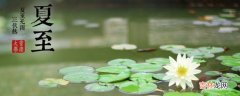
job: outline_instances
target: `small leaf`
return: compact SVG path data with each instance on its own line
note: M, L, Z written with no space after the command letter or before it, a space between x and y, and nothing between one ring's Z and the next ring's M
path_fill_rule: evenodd
M221 72L217 71L209 71L205 72L205 75L210 76L218 76L222 74Z
M231 79L231 80L236 82L239 83L240 83L240 77L234 77L232 78Z
M74 73L63 76L65 77L62 78L70 82L71 83L80 83L84 82L89 83L97 81L98 77L98 74L94 73L85 73L79 72L81 73Z
M101 85L97 83L91 83L93 84L89 84L85 86L85 89L88 91L101 92L106 92L111 91L116 87L112 85Z
M163 77L166 75L163 73L156 73L158 74L153 74L153 78L160 80L163 80Z
M52 88L53 87L57 87L58 85L59 84L55 82L55 79L51 78L47 78L49 79L46 79L39 81L38 85L42 87Z
M152 77L153 77L153 74L151 73L136 73L132 75L131 74L130 80L134 81L143 80L147 82L153 82L154 81Z
M225 60L236 59L231 56L219 56L215 59L220 60Z
M202 47L198 48L200 51L210 53L219 53L224 52L224 48L218 47Z
M231 78L235 77L239 77L239 75L238 74L230 73L226 73L222 75L225 77Z
M240 66L236 66L234 67L230 68L234 71L240 71Z
M171 51L174 49L180 49L187 48L183 45L163 45L159 47L161 48L160 49L164 50Z
M130 72L122 72L118 74L104 74L99 76L99 80L97 81L102 82L103 82L107 83L119 81L126 79L129 77L130 77Z

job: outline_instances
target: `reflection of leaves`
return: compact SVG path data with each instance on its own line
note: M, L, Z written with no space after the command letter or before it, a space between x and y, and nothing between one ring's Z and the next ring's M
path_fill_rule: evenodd
M87 66L74 66L70 67L66 67L59 70L59 73L65 75L77 72L90 73L94 72L94 68Z
M204 73L205 75L210 76L218 76L222 74L221 72L217 71L208 71Z
M105 92L113 90L115 87L116 86L110 85L101 85L97 83L91 83L93 84L89 84L85 86L85 89L89 91L100 92Z
M205 96L240 96L240 91L233 89L227 88L229 89L206 89L201 91L201 93Z
M203 96L203 95L199 93L189 92L180 92L182 93L178 92L167 92L166 94L165 92L163 96Z
M64 79L69 81L71 83L78 83L87 82L85 83L95 82L98 78L98 74L94 73L85 73L79 72L81 73L74 73L66 75L63 77Z

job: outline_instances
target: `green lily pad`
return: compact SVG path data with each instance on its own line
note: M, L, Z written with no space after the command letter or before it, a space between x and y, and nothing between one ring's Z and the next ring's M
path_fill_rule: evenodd
M85 86L85 89L88 91L101 92L106 92L111 91L116 87L112 85L101 85L97 83L91 83L93 84L89 84Z
M230 68L234 71L240 71L240 66L236 66L234 67Z
M236 77L240 77L238 74L232 73L226 73L222 75L225 77L231 78Z
M182 93L178 92L166 92L166 94L165 92L163 96L203 96L203 95L199 93L189 92L180 92Z
M68 67L60 69L59 72L61 74L65 75L78 72L90 73L94 72L94 68L87 66L71 66L73 67Z
M202 52L198 50L193 51L189 52L186 54L190 57L193 56L195 58L213 58L214 56L214 54L210 53Z
M237 87L237 83L233 81L228 81L228 88L233 88Z
M190 48L185 48L181 49L174 49L171 51L175 54L180 54L178 53L182 54L186 54L191 52L195 50L196 49Z
M204 73L205 75L210 76L218 76L222 74L221 72L217 71L208 71Z
M226 89L206 89L201 91L201 93L205 96L240 96L240 91L233 89L230 88Z
M153 83L149 83L139 84L136 82L131 81L123 83L119 86L119 91L124 93L131 94L148 94L153 92L157 89L157 85Z
M158 74L153 74L153 78L160 80L163 80L163 77L166 75L163 73L156 73Z
M238 58L240 58L240 53L235 53L233 56L233 57Z
M236 59L234 57L230 56L219 56L215 59L220 60L229 60Z
M154 81L152 77L153 77L153 74L151 73L134 73L136 74L132 74L130 78L130 80L134 81L143 80L147 82L153 82Z
M115 59L110 61L109 60L108 65L113 65L116 66L114 65L119 66L128 66L134 64L136 64L136 61L129 59Z
M160 49L170 51L174 49L180 49L187 48L183 45L164 45L160 46Z
M240 83L240 77L234 77L232 78L231 79L231 80L237 82L235 83Z
M169 59L165 58L153 58L145 60L145 62L153 64L165 65L170 63Z
M63 79L69 81L71 83L80 83L84 82L89 83L97 81L98 77L98 74L94 73L86 73L78 72L80 73L75 73L69 74L64 76Z
M106 74L100 75L98 80L99 82L103 82L107 83L119 81L126 79L130 77L130 72L122 72L118 74Z
M235 59L237 60L225 60L221 62L221 64L227 66L231 67L240 66L240 59Z
M108 73L116 73L127 72L131 71L125 66L107 66L105 67L97 68L96 70L97 72Z
M58 83L54 80L56 79L50 78L46 79L45 79L38 82L38 84L39 86L48 88L57 87L58 85Z
M160 65L155 65L147 63L140 63L130 66L131 67L131 71L136 72L156 72L161 70L162 68L162 66Z
M210 53L215 53L213 54L218 53L224 52L224 48L218 47L201 47L197 49L201 50L199 51Z

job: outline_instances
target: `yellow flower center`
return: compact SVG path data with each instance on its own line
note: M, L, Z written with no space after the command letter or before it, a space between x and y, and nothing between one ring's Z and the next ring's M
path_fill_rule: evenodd
M177 75L179 78L184 77L186 76L187 72L187 68L183 66L179 66L177 69Z

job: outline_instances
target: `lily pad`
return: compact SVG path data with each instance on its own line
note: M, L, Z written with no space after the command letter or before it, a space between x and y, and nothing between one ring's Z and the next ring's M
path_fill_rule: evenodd
M87 66L71 66L73 67L68 67L60 69L59 72L61 74L65 75L78 72L90 73L94 72L94 68Z
M155 65L147 63L140 63L130 66L131 67L131 71L136 72L156 72L161 70L162 68L162 66L160 65Z
M180 92L182 93L178 92L167 92L166 94L165 92L163 96L203 96L203 95L199 93L189 92Z
M166 75L163 73L156 73L158 74L153 74L153 78L160 80L163 80L163 77Z
M165 65L170 63L169 59L165 58L153 58L145 60L145 62L152 64L154 64Z
M128 66L134 64L136 64L136 61L129 59L116 59L109 61L108 64L109 65L124 66Z
M240 91L233 89L230 88L226 89L206 89L201 91L201 93L205 96L240 96Z
M91 83L93 84L89 84L85 86L85 89L88 91L100 92L104 92L111 91L116 87L112 85L101 85L97 83Z
M57 84L54 79L49 78L44 80L39 81L38 85L42 87L52 88L53 87L57 87L58 86L58 82Z
M97 72L108 73L116 73L127 72L131 71L125 66L107 66L105 67L97 68L96 70Z
M228 81L228 88L233 88L237 87L237 83L233 81Z
M233 57L238 58L240 58L240 53L235 53L233 56Z
M231 79L231 80L237 82L235 83L240 83L240 77L234 77L232 78Z
M220 60L229 60L236 59L231 56L219 56L215 59Z
M218 47L202 47L198 48L200 51L210 53L219 53L224 52L224 48Z
M134 81L143 80L147 82L153 82L154 81L152 77L153 77L153 74L151 73L136 73L132 75L131 74L130 80Z
M187 48L183 45L163 45L159 47L161 48L159 49L171 51L174 49L180 49Z
M236 66L234 67L230 68L234 71L240 71L240 66Z
M98 74L94 73L85 73L79 72L81 73L74 73L63 76L65 77L62 78L70 82L71 83L80 83L84 82L89 83L97 81L98 77Z
M103 82L107 83L119 81L126 79L129 77L130 77L130 72L122 72L118 74L104 74L99 76L99 80L97 81L102 82Z
M131 81L123 83L119 86L120 93L121 92L129 94L148 94L153 92L157 89L157 85L153 83L149 83L139 84L136 82Z
M218 76L222 74L221 72L217 71L208 71L204 73L205 75L210 76Z
M176 54L182 53L180 54L186 54L195 50L196 49L190 48L184 48L182 49L173 49L172 52Z
M221 64L226 66L233 67L240 66L240 59L236 59L238 60L225 60L221 62Z
M201 59L193 59L193 62L196 62L198 64L207 62L205 60Z
M226 73L222 75L225 77L232 78L236 77L240 77L238 74L232 73Z
M44 87L49 87L47 88L56 87L59 85L66 85L70 82L62 79L48 78L40 81L39 81L38 85L39 83L39 86Z
M198 50L194 50L196 51L191 51L186 54L190 57L193 56L195 58L212 58L215 56L213 55L215 54L202 52Z

